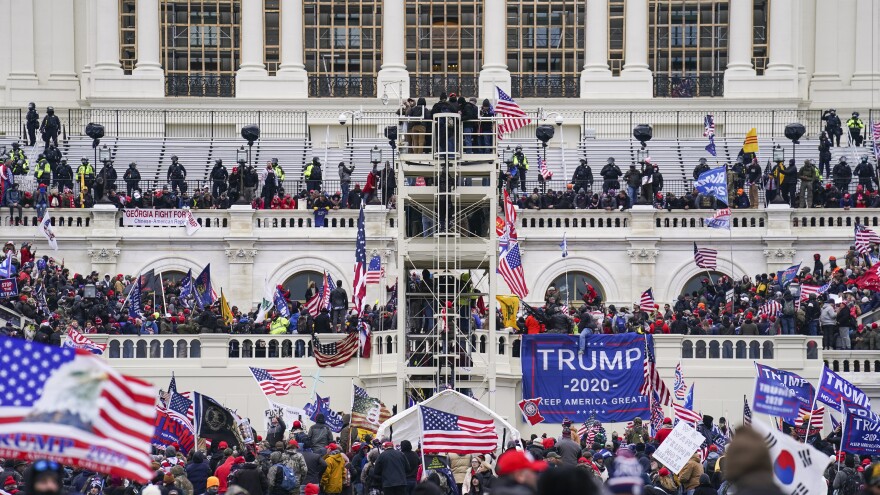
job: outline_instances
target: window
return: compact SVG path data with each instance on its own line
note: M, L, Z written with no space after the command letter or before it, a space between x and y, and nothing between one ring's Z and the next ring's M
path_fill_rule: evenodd
M574 305L578 306L584 304L584 295L589 291L588 286L592 288L596 295L603 300L605 297L604 290L596 278L591 275L584 272L572 271L557 277L545 291L545 299L551 288L555 288L558 298L557 302L568 305Z
M130 75L136 64L137 49L136 22L136 0L120 0L120 61L125 74Z
M681 291L682 295L690 294L695 295L699 293L703 288L704 281L708 281L710 277L713 284L718 282L720 278L726 276L722 273L713 271L708 274L704 271L699 274L694 276L687 281Z
M284 288L290 291L290 298L292 301L297 300L304 302L306 301L305 293L310 286L320 291L323 281L323 274L315 271L302 271L289 278L282 284Z
M722 76L727 64L728 0L650 0L649 7L649 63L657 78L676 78L698 76ZM669 96L665 94L657 96Z

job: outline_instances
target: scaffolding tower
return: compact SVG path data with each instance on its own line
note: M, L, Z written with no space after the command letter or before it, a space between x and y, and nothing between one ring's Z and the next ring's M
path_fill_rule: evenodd
M398 396L419 401L447 387L471 395L491 408L495 408L496 373L492 364L497 348L495 308L497 251L497 238L494 226L498 206L497 183L499 170L495 121L463 122L458 113L440 113L426 120L412 118L400 120L398 128L399 165L397 169L398 261L398 343L405 345L405 362L398 366ZM475 354L478 343L471 311L481 297L488 309L488 353Z

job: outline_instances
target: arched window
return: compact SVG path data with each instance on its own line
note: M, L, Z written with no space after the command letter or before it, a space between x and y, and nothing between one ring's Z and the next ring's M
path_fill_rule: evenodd
M112 358L119 358L120 356L120 346L119 341L114 340L110 342L109 347L109 357Z
M690 278L684 285L681 291L681 294L692 294L699 291L702 287L703 281L711 276L712 283L717 283L719 279L725 275L719 272L711 271L708 276L705 271Z
M598 296L604 301L605 297L604 290L595 277L585 272L579 271L571 271L563 274L555 278L549 287L545 291L545 298L551 288L555 288L558 294L558 302L570 305L579 305L584 304L584 297L588 290L588 285L593 288Z
M284 288L290 291L291 295L291 300L297 300L305 303L305 295L307 289L312 283L317 290L320 290L323 283L323 273L312 271L301 271L290 277L282 284Z
M177 270L168 270L161 272L162 281L166 283L170 283L177 284L186 276L186 272L184 272ZM196 277L199 273L195 273L192 277Z

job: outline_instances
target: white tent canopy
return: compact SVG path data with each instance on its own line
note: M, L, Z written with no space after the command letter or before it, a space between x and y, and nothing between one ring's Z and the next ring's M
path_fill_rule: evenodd
M493 418L498 437L499 447L503 450L502 442L520 439L520 433L513 426L500 416L479 402L453 390L447 389L414 406L407 409L386 420L378 429L377 438L381 439L390 438L397 444L404 440L409 440L415 448L420 442L422 430L422 426L418 409L419 405L427 406L447 413L481 419Z

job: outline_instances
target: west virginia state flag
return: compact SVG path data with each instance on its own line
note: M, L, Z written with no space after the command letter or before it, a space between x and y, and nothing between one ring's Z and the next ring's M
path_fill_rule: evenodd
M744 140L743 147L743 153L757 153L759 149L758 144L757 128L753 128L748 131Z

